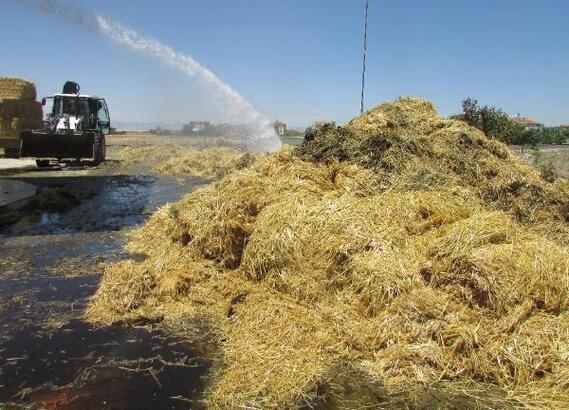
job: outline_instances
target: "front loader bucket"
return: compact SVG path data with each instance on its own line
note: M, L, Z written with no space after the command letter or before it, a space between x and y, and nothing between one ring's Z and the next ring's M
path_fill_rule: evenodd
M93 148L95 135L93 133L73 134L58 134L46 132L30 131L23 131L21 134L21 140L22 144L21 153L21 157L50 158L61 159L66 158L70 159L81 158L93 158Z

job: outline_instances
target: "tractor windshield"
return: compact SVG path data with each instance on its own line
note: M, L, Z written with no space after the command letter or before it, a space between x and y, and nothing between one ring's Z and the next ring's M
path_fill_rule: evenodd
M88 99L82 99L71 97L73 98L56 98L54 102L53 109L53 115L60 115L65 114L77 116L88 116L90 112Z
M88 116L90 112L88 100L80 100L79 103L78 108L78 112L79 116Z

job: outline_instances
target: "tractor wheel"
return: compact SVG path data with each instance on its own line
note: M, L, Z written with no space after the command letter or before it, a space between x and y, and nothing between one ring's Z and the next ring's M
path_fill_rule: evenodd
M106 160L106 150L105 137L103 134L95 135L95 138L93 148L93 164L98 165Z

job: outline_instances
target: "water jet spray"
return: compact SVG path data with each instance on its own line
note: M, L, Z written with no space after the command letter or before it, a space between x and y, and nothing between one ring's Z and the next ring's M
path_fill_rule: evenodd
M259 113L252 104L229 85L217 77L214 73L203 66L190 55L182 53L159 41L122 24L84 9L80 9L60 0L13 0L19 3L32 7L43 13L58 16L68 22L97 32L108 38L116 44L155 59L167 66L175 69L205 85L207 90L211 91L210 95L223 103L223 113L224 119L232 123L245 124L251 131L250 137L246 138L245 144L251 151L273 151L281 147L282 143L276 134L269 120Z

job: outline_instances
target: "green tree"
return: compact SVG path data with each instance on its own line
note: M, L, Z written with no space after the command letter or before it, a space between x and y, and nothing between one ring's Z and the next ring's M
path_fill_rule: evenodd
M563 129L560 129L560 133L558 143L560 143L560 144L569 142L569 129L565 128L566 129L561 128Z
M515 141L520 139L523 128L517 124L503 111L494 107L484 106L479 106L477 100L470 98L466 98L462 103L462 113L452 118L460 119L481 130L487 136L501 141L508 144L516 143Z
M548 144L562 144L566 143L569 138L569 130L564 129L560 127L556 127L554 128L548 128L544 129L542 138L540 140L541 143Z
M532 129L522 129L516 137L512 142L513 144L522 145L530 145L534 147L541 142L543 135L540 130Z
M285 133L285 136L290 137L300 136L304 136L306 134L300 131L294 130L289 130L287 129Z

